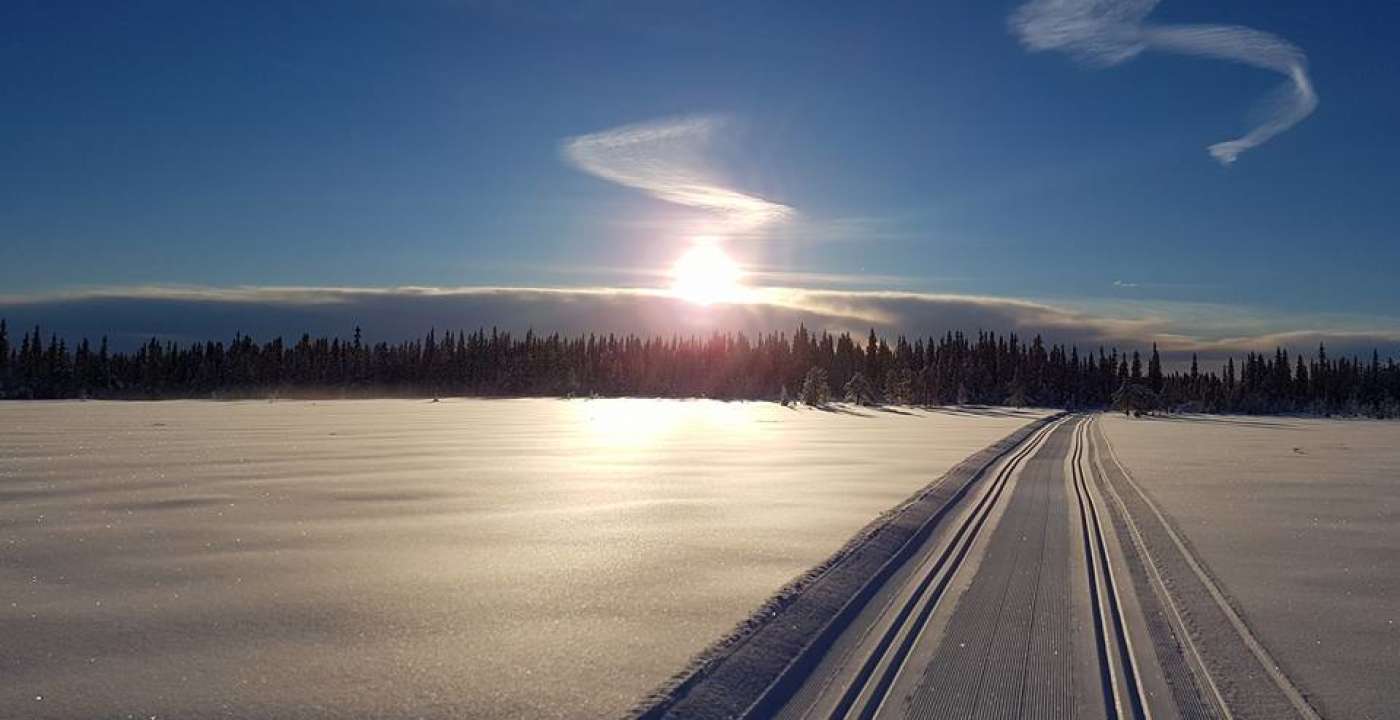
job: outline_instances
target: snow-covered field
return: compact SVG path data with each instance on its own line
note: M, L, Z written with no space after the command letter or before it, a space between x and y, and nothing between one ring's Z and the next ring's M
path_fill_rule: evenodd
M1244 615L1246 622L1325 717L1354 720L1394 717L1400 704L1400 517L1400 422L1193 416L1131 420L1111 414L1103 427L1120 459L1181 530Z
M962 459L1042 413L1001 410L789 410L773 404L634 400L467 400L430 403L420 401L80 403L0 402L0 717L597 717L621 713L790 579L840 547L851 534Z

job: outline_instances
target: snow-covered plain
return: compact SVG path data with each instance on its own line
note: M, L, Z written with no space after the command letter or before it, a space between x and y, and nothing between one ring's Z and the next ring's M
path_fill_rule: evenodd
M1382 421L1193 416L1132 419L1110 414L1103 427L1121 461L1181 531L1244 616L1247 624L1324 717L1356 720L1395 717L1400 700L1400 540L1400 422Z
M740 620L781 585L839 548L854 532L962 459L1043 413L989 409L816 411L759 403L640 400L459 400L431 403L419 401L79 403L0 402L0 717L599 717L619 714Z

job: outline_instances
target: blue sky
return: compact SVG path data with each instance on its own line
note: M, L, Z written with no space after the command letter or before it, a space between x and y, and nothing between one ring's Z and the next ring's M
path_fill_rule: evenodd
M665 201L584 171L562 151L570 139L627 126L705 120L715 127L703 149L707 178L793 210L793 222L726 241L732 254L786 284L1031 299L1116 316L1176 314L1176 332L1195 332L1222 308L1237 329L1400 331L1399 243L1400 73L1389 28L1400 24L1400 6L1382 3L1162 1L1147 18L1154 26L1239 25L1266 32L1301 49L1319 103L1305 119L1223 166L1206 149L1267 121L1289 80L1268 69L1155 46L1116 64L1086 59L1065 48L1031 52L1008 22L1021 2L896 4L663 2L5 3L0 16L0 295L39 295L115 286L646 286L689 245L702 210Z

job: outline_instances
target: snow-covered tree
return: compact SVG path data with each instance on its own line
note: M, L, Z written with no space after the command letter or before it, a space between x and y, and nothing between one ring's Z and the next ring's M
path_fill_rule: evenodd
M843 388L845 402L861 405L871 405L875 403L874 389L864 373L856 371Z
M827 372L822 367L812 367L805 376L800 395L801 402L810 406L825 406L830 400L830 391Z

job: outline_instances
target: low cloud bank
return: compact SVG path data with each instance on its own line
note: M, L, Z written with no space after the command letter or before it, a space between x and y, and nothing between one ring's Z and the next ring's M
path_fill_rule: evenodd
M1276 346L1310 354L1323 342L1332 354L1400 355L1400 330L1333 331L1305 328L1249 334L1184 327L1168 315L1144 311L1134 317L1112 317L1045 303L1008 298L914 293L764 288L753 303L699 307L656 290L600 288L564 289L534 288L155 288L100 290L24 297L0 297L0 317L8 319L12 343L34 325L68 339L109 337L114 348L130 348L153 337L181 341L226 340L238 332L262 340L280 336L293 340L304 334L350 337L358 325L368 340L396 341L423 335L431 328L441 331L499 327L502 331L574 334L592 332L651 336L706 335L715 332L790 332L800 323L811 329L863 333L872 327L881 334L923 337L954 331L1016 332L1026 339L1040 333L1047 342L1072 344L1084 350L1108 347L1148 349L1156 341L1170 364L1187 362L1194 351L1207 363L1249 351L1272 351Z

